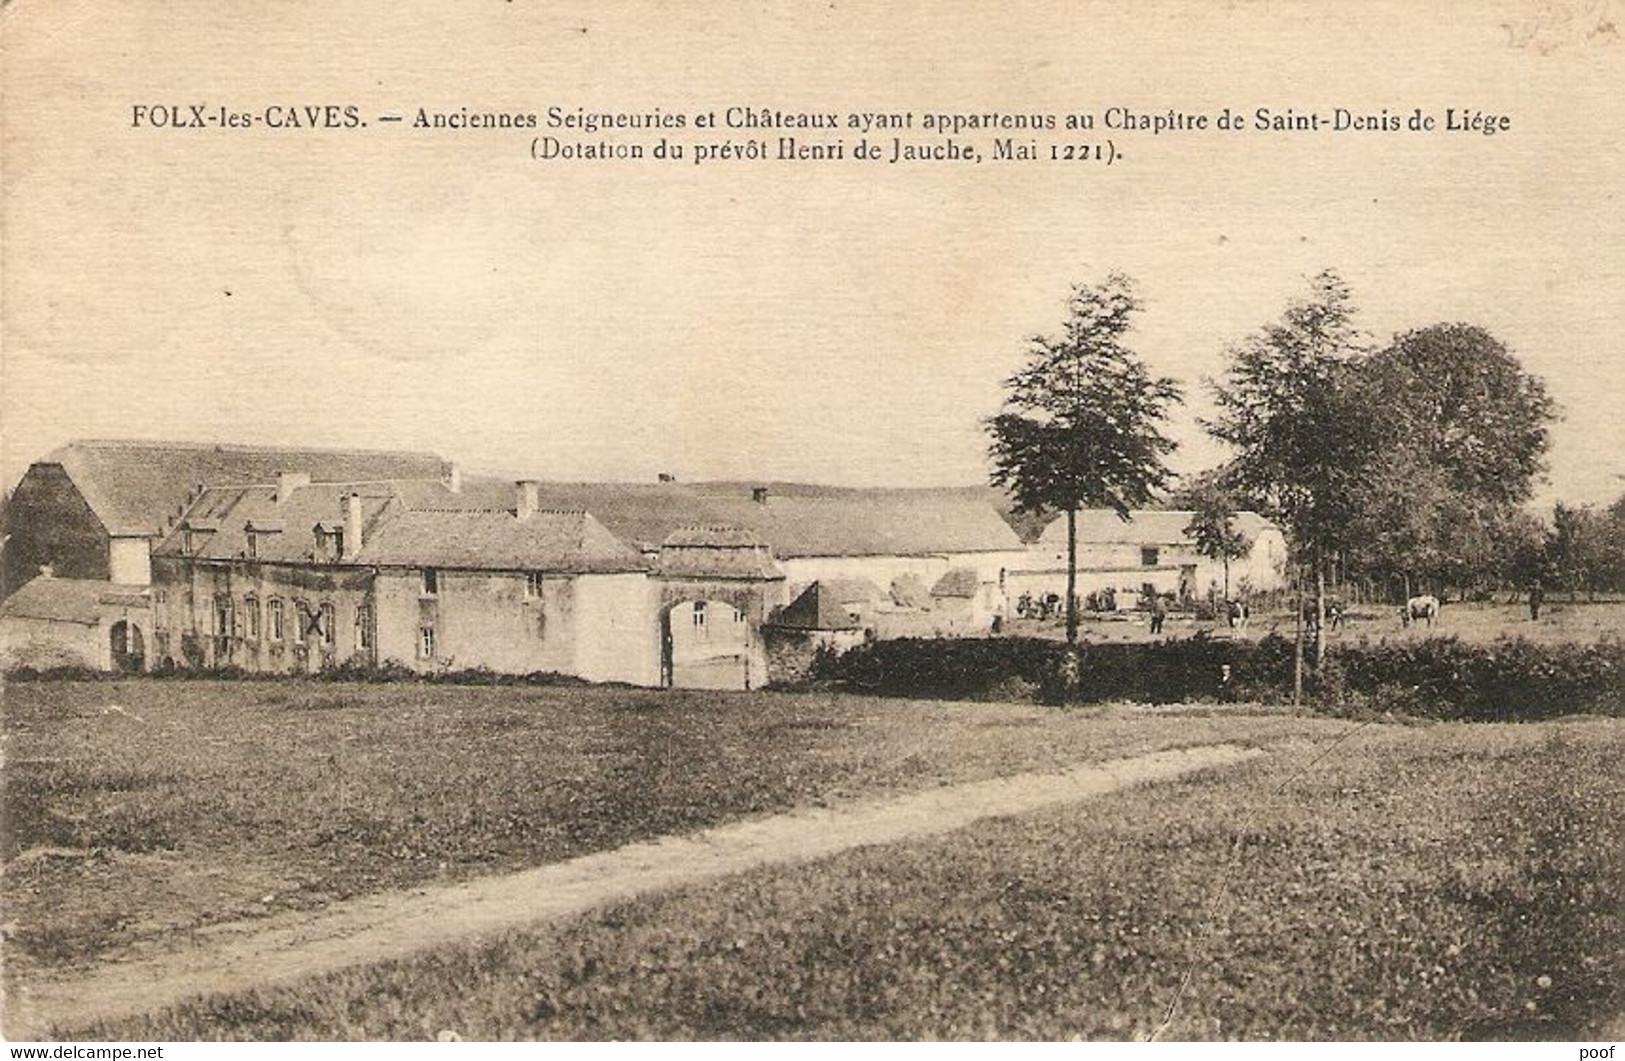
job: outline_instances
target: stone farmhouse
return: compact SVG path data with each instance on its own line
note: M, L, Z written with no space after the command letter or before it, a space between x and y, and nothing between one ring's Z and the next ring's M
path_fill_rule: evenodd
M870 637L984 635L1006 615L1017 594L1055 582L1054 526L1031 547L1020 539L985 490L919 489L866 490L749 483L559 483L469 476L432 454L139 442L72 442L33 464L6 509L0 641L6 664L136 670L173 666L297 673L347 665L397 665L424 672L480 667L504 673L550 672L646 686L748 688L797 673L820 645L849 646ZM1188 514L1144 513L1125 529L1086 513L1088 578L1101 583L1198 590L1216 569L1183 540ZM1257 544L1231 575L1265 589L1280 534L1251 516L1243 524Z
M1110 509L1091 509L1078 512L1079 569L1077 575L1077 594L1101 600L1109 593L1118 610L1135 607L1151 592L1181 599L1221 596L1225 581L1224 564L1200 554L1185 530L1196 514L1180 510L1135 511L1126 522ZM1279 589L1286 585L1287 544L1279 528L1254 512L1239 512L1233 525L1245 535L1250 545L1247 554L1230 562L1229 583L1231 596L1247 596ZM1009 572L1007 590L1013 600L1026 593L1035 598L1065 594L1067 571L1067 529L1065 519L1052 520L1028 554L1028 563Z
M82 440L65 445L33 463L15 487L8 506L7 537L0 577L0 596L7 595L37 575L42 565L51 565L58 577L106 580L123 584L149 583L151 547L169 531L202 486L274 482L281 470L297 468L319 481L441 478L449 473L450 464L433 455L407 452L350 451L121 440Z

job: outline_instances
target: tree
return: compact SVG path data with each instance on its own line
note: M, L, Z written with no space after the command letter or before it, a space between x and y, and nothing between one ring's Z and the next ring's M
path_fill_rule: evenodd
M1189 507L1195 511L1191 520L1183 532L1194 541L1199 555L1222 562L1224 585L1223 592L1225 601L1230 600L1230 561L1246 555L1252 544L1247 535L1234 525L1235 506L1229 494L1215 483L1208 482L1189 495Z
M1610 541L1610 521L1588 505L1572 505L1557 501L1553 509L1551 529L1547 541L1549 563L1559 581L1568 588L1571 601L1575 599L1579 590L1584 589L1593 595L1605 578L1609 563Z
M1607 510L1603 518L1604 553L1605 575L1603 582L1605 588L1615 591L1625 590L1625 495L1621 495Z
M1161 432L1169 406L1181 400L1181 390L1172 379L1155 377L1122 341L1141 306L1130 278L1114 272L1097 285L1073 285L1064 331L1056 337L1034 336L1029 340L1027 364L1006 380L1004 410L984 423L990 434L991 482L1011 493L1019 513L1064 512L1068 531L1067 643L1076 643L1078 627L1076 513L1083 507L1111 508L1125 521L1133 508L1147 505L1170 477L1163 460L1176 446Z
M1368 360L1361 371L1372 385L1371 408L1381 408L1390 447L1404 449L1426 465L1440 469L1455 494L1488 505L1516 505L1528 500L1544 467L1543 458L1549 443L1548 426L1557 412L1540 379L1528 373L1502 343L1483 328L1463 323L1446 323L1406 332Z
M1498 546L1498 569L1502 582L1513 587L1513 601L1519 588L1531 588L1552 578L1547 551L1547 528L1541 520L1531 513L1520 509L1513 512L1502 525L1496 538Z
M1367 408L1381 411L1381 449L1360 493L1350 560L1364 575L1385 581L1402 578L1408 590L1414 582L1471 590L1489 581L1506 557L1499 542L1540 476L1555 408L1538 377L1528 374L1504 345L1479 326L1449 322L1407 332L1363 362L1358 371Z
M1336 272L1326 271L1313 278L1309 296L1289 304L1281 318L1228 349L1229 365L1222 381L1210 382L1219 410L1217 418L1203 423L1209 434L1232 447L1230 478L1245 497L1285 526L1296 563L1314 572L1317 622L1316 660L1324 656L1325 570L1328 560L1347 544L1363 480L1369 473L1377 439L1374 419L1361 400L1357 367L1366 347L1353 324L1354 309L1348 287ZM1297 651L1301 681L1301 637Z

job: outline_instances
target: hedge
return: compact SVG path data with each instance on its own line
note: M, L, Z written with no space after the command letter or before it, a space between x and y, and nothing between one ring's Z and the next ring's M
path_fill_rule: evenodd
M979 699L1030 696L1048 703L1126 701L1155 704L1197 701L1255 700L1273 704L1291 700L1294 644L1277 634L1255 641L1195 637L1143 643L1081 643L1075 684L1064 675L1066 645L1033 638L901 639L875 642L817 660L813 677L869 694L957 699ZM1534 719L1574 713L1625 714L1625 641L1547 645L1507 637L1485 645L1446 637L1413 642L1359 642L1331 647L1323 666L1306 668L1306 698L1323 709L1378 709L1435 717L1490 720Z

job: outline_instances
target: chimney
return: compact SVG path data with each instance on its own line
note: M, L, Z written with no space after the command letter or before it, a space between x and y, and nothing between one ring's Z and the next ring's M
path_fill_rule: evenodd
M296 489L310 485L310 477L308 473L280 472L277 479L276 501L278 505L284 504Z
M663 483L676 483L676 477L674 474L666 472L660 472L658 475L658 482Z
M352 492L346 497L345 506L342 557L347 560L352 559L360 552L363 542L363 517L362 498L359 493Z
M516 515L521 520L525 520L531 517L539 508L539 495L540 483L535 480L521 480L516 482Z
M767 504L769 497L769 489L765 486L757 486L752 488L752 500L758 504Z
M450 463L446 479L446 485L449 491L455 494L461 492L461 478L460 467L455 463Z

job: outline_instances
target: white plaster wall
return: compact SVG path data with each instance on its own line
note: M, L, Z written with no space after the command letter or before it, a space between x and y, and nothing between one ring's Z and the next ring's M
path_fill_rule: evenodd
M574 579L576 648L574 674L593 681L618 681L654 687L660 683L659 583L641 573L578 576Z
M914 574L922 580L928 591L950 568L969 567L976 570L982 581L996 583L1001 570L1012 570L1030 565L1028 550L1012 550L1007 552L965 553L925 557L883 556L855 557L808 557L778 561L786 576L789 600L793 600L813 582L831 579L867 579L876 584L883 593L889 592L892 581L906 574Z
M539 598L526 595L527 579L523 573L439 570L435 595L423 595L421 571L413 569L388 569L380 573L374 585L378 611L378 660L394 661L422 671L484 667L507 674L546 671L574 674L578 622L576 594L578 579L562 576L543 579ZM435 655L431 660L420 655L420 629L425 626L434 627Z
M0 666L7 668L29 666L41 669L68 666L78 666L107 671L112 668L110 643L106 627L95 625L17 617L0 618Z
M109 546L109 578L111 582L129 585L151 585L152 579L149 538L143 537L112 537Z
M1278 589L1288 585L1285 571L1287 552L1284 536L1277 529L1262 532L1257 538L1249 555L1242 562L1243 573L1248 579L1253 590L1260 591ZM1232 586L1237 580L1237 565L1232 565Z

